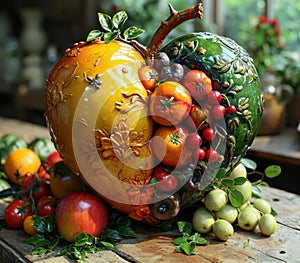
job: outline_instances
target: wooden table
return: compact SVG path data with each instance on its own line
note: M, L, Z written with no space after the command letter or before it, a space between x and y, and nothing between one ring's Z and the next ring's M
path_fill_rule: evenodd
M265 159L273 160L275 162L280 162L300 166L300 134L296 128L286 127L280 134L267 136L256 136L256 137L249 151L249 153L258 158Z
M265 262L280 263L285 262L292 263L300 262L299 243L300 245L300 196L298 195L274 188L263 188L263 198L269 201L274 209L278 214L277 216L278 228L276 233L270 237L264 237L257 231L251 232L243 231L237 228L232 238L225 242L220 242L211 234L205 236L211 243L205 246L198 246L196 249L200 254L188 257L182 254L174 253L175 245L172 244L172 240L179 235L177 232L161 232L156 228L138 223L134 223L133 229L138 233L138 239L127 239L123 241L112 251L104 251L89 255L86 262L140 262L144 263L151 262L173 263L178 262L201 262L206 263L211 262L234 263L241 262L245 263L250 262ZM41 257L31 255L32 247L21 242L27 237L22 230L14 230L5 228L0 231L0 262L11 263L18 262L22 263L35 262L54 263L73 262L65 257L54 257L54 253ZM0 118L0 135L9 132L16 134L21 133L27 140L31 140L35 135L47 135L47 128L18 121ZM0 214L1 216L10 199L2 199L0 202ZM243 244L249 240L249 246L243 249Z

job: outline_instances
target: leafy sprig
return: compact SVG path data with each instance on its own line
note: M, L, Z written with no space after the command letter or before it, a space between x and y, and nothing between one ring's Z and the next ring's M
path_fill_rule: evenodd
M197 245L204 245L208 244L208 240L202 237L200 233L194 231L191 223L183 221L178 221L177 224L179 232L183 235L173 240L173 244L177 245L176 249L175 247L175 252L179 253L183 253L189 256L198 254L198 252L194 251Z
M110 215L106 229L102 233L100 237L95 237L89 234L83 233L77 235L74 242L67 242L57 232L55 221L55 216L53 215L47 218L43 218L38 216L34 216L34 227L39 233L24 240L24 243L35 246L32 251L32 255L37 255L42 256L45 254L53 252L56 248L56 256L61 256L65 255L72 259L79 260L85 260L87 253L94 253L99 251L113 249L117 243L126 238L133 237L133 238L137 237L136 233L130 228L131 220L125 215L123 215L116 211L113 211Z
M94 40L98 38L103 38L104 42L107 44L111 42L112 40L117 39L117 38L126 42L135 39L139 36L144 32L144 30L136 27L135 26L131 26L125 29L125 30L122 34L121 29L124 25L128 17L127 13L124 11L119 11L119 12L113 15L113 17L112 17L107 14L102 13L98 13L98 18L102 31L98 30L93 30L88 34L87 38L87 42Z

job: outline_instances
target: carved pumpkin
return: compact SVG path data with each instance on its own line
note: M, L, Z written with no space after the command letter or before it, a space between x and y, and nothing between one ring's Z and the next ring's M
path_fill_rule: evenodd
M164 47L160 48L164 38L173 27L187 19L201 16L202 7L199 5L176 13L171 7L171 16L157 31L147 49L133 42L129 44L116 40L107 44L99 39L88 42L76 43L72 49L68 49L51 72L48 78L45 92L46 108L45 113L52 139L65 162L74 171L80 173L82 178L90 188L102 197L115 208L135 219L151 224L174 218L180 210L200 200L220 167L225 167L228 172L235 166L250 146L258 129L263 109L259 78L250 58L246 51L230 39L207 33L188 34L173 40ZM152 92L147 92L139 79L138 69L148 63L154 64L153 60L158 51L167 54L172 63L181 63L184 67L184 73L194 69L202 70L211 80L213 89L221 93L224 106L227 110L221 121L204 124L212 126L218 132L217 143L205 142L205 147L209 150L218 148L218 158L213 162L203 160L198 168L197 160L192 164L178 170L175 176L180 185L172 192L164 191L149 182L155 178L153 170L158 164L151 150L151 142L160 125L154 122L148 111ZM228 112L229 106L234 106L235 112Z

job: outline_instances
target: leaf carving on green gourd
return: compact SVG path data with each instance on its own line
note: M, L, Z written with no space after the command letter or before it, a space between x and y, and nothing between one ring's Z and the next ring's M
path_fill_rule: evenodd
M223 58L218 57L214 57L214 61L215 63L212 67L212 68L217 70L220 73L224 73L228 71L230 69L231 65L231 61L227 60Z
M228 128L232 130L236 129L239 125L240 122L238 117L233 117L235 118L230 118L227 122Z
M239 85L235 85L234 87L226 92L225 92L227 97L228 96L230 95L234 97L232 98L235 98L238 92L242 91L243 87L244 86Z
M249 98L244 97L240 97L242 98L239 98L238 103L238 110L242 112L245 110L247 110L249 107Z

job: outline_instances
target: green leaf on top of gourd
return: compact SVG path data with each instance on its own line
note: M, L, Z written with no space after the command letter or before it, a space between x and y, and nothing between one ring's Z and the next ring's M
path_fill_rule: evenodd
M121 11L113 15L112 22L113 26L117 29L120 29L124 24L128 18L128 16L126 12L125 11Z
M271 165L267 167L264 172L266 176L266 177L271 178L273 178L279 176L281 172L281 167L277 165Z
M106 14L102 13L98 13L98 19L100 24L103 29L107 31L111 31L113 27L112 20L110 16Z
M131 40L136 38L142 34L145 30L138 28L134 26L132 26L128 28L124 31L123 36L124 34L124 39L127 40Z
M110 42L118 37L119 33L118 31L114 31L112 32L108 32L104 34L104 41L106 44L110 43Z
M86 41L88 42L94 40L103 36L103 32L102 32L98 30L92 30L88 35Z

